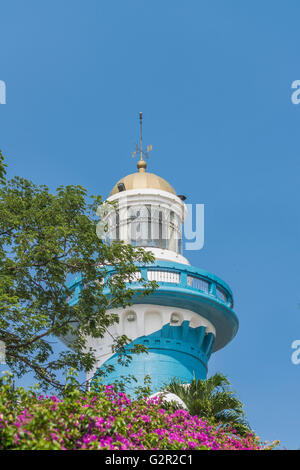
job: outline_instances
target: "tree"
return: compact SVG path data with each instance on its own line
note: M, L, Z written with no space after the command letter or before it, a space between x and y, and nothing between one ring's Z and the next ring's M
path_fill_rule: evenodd
M0 151L0 183L4 183L5 181L6 170L5 169L7 165L4 162L4 157L1 150Z
M51 386L62 390L63 384L57 377L57 372L73 368L79 371L90 371L96 360L93 350L86 350L86 336L102 337L109 326L117 321L117 315L107 314L107 309L129 305L135 292L126 285L125 279L130 280L137 270L136 263L150 263L154 258L142 249L120 242L108 246L97 237L96 232L97 217L96 208L101 202L101 197L93 197L88 201L87 192L82 186L73 186L59 187L53 195L45 185L38 186L25 179L17 177L2 184L0 188L0 338L6 344L6 362L17 378L32 370L42 386ZM71 307L68 302L71 292L66 283L67 275L82 275L82 289L79 301L75 306ZM74 337L72 351L66 349L56 356L53 347L53 339L71 333ZM155 288L156 283L140 280L144 288L140 295L146 295ZM127 337L122 337L115 347L121 347L129 341ZM114 268L115 276L108 276L108 267ZM107 286L110 290L110 296L105 296L103 290Z
M225 428L229 427L233 427L239 434L244 435L251 433L251 428L246 420L243 405L234 392L230 388L230 381L222 374L218 373L205 380L198 380L194 378L190 384L181 384L178 380L174 379L163 389L169 392L176 394L186 405L191 415L197 415L202 418L205 418L220 425Z

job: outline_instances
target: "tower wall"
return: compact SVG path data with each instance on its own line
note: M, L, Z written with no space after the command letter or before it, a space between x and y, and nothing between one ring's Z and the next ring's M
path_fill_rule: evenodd
M199 378L205 378L207 371L207 362L212 352L215 335L215 327L206 319L190 310L152 304L135 304L127 309L114 309L113 313L118 315L119 319L118 323L109 328L109 332L101 339L88 338L88 347L94 348L97 352L97 363L93 371L89 373L88 379L92 380L99 370L104 371L106 366L114 366L115 371L103 379L104 383L110 383L122 376L134 375L138 380L138 385L142 385L146 374L150 375L155 392L172 377L177 377L184 381L190 381L194 374ZM120 365L118 361L119 355L112 353L112 337L125 335L133 341L127 348L128 354L133 344L141 344L147 347L148 353L134 354L133 358L128 367Z

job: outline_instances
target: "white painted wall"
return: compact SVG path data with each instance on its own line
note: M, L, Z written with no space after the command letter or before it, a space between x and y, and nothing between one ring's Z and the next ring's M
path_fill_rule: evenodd
M179 319L179 323L175 323L177 327L185 320L190 321L190 327L195 328L201 326L206 326L206 333L212 333L216 335L215 327L205 318L196 313L186 309L180 309L171 307L147 304L136 304L127 308L120 308L109 311L111 313L117 314L119 318L119 323L114 325L109 328L109 332L102 338L88 338L87 343L88 348L91 347L96 350L96 354L97 362L94 368L88 375L88 381L92 378L97 369L107 360L112 356L111 346L112 348L112 337L124 335L128 336L131 340L154 333L168 323L175 324L171 322L172 315ZM134 321L127 321L132 318L134 316Z

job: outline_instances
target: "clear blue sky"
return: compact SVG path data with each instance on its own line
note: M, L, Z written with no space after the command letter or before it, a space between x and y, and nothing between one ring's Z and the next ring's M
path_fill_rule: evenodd
M300 106L291 103L291 83L300 78L299 27L300 1L244 0L163 0L112 0L108 2L96 0L26 0L13 0L0 3L0 78L7 84L7 105L0 105L0 147L5 154L9 168L9 176L19 175L47 185L53 190L61 184L82 184L93 194L101 194L105 197L118 179L136 169L130 156L138 135L137 115L140 110L144 112L144 141L154 144L148 169L169 180L179 194L187 194L189 203L205 203L205 247L202 251L186 253L191 263L219 275L232 287L235 298L235 309L240 319L240 330L234 341L210 360L210 375L219 370L227 374L244 403L251 424L262 438L272 440L277 438L288 448L300 447L299 406L300 367L291 363L291 342L300 338L299 245Z

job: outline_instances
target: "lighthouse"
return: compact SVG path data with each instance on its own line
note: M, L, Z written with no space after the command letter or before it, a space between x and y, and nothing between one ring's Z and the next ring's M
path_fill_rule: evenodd
M177 194L175 189L163 178L148 171L147 156L152 147L143 148L142 113L140 113L140 143L133 154L138 158L137 171L122 178L114 185L107 199L111 204L104 218L107 229L106 238L108 243L121 240L151 252L156 259L152 264L138 266L129 288L136 289L137 295L141 288L140 278L157 282L158 287L149 296L134 296L132 305L126 308L121 307L109 312L118 315L118 322L113 325L103 338L88 338L88 345L96 351L97 362L93 371L89 373L88 380L93 381L101 372L111 366L112 372L103 377L104 384L110 384L129 375L134 376L137 382L133 386L143 385L146 376L150 376L152 392L157 392L174 377L185 383L190 383L193 377L204 380L207 376L209 356L226 346L236 334L238 329L238 319L234 311L233 295L231 289L223 280L201 268L191 265L188 259L183 254L183 226L187 211L185 203L185 196ZM129 349L136 344L144 345L147 349L147 353L133 354L129 365L120 364L118 360L118 352L112 352L112 337L126 335L131 341ZM76 288L80 294L80 285Z

